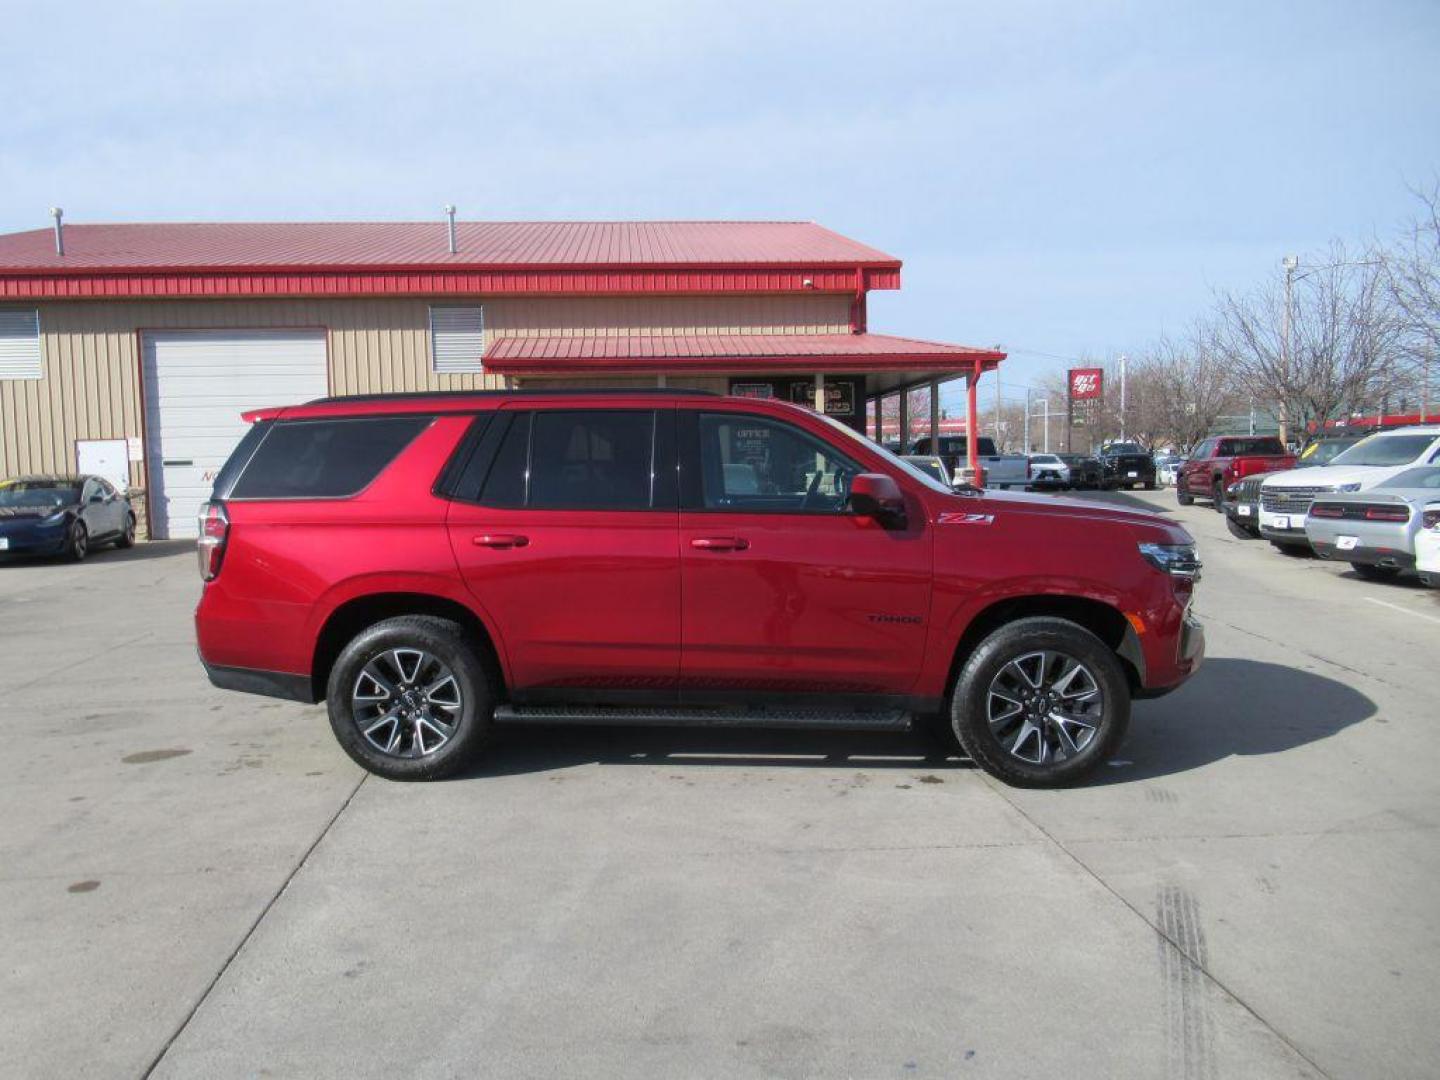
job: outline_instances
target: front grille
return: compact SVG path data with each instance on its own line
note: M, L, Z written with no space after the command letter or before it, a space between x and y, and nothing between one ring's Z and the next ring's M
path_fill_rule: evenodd
M1254 502L1258 499L1261 484L1264 480L1259 477L1243 479L1238 494L1239 501Z
M1289 487L1285 488L1261 488L1261 506L1267 512L1294 514L1305 514L1316 496L1331 490L1321 487Z

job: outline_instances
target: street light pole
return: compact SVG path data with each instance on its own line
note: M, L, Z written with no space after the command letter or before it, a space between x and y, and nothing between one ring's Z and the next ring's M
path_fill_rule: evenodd
M1050 433L1049 428L1050 419L1048 395L1043 399L1044 411L1044 431L1043 446L1044 452L1048 453L1050 449L1049 436Z
M1120 377L1120 441L1124 443L1126 435L1126 372L1127 356L1123 354L1119 357Z
M1281 367L1281 387L1289 389L1293 282L1299 263L1298 256L1288 255L1282 258L1282 265L1285 272L1284 295L1284 309L1282 315ZM1278 419L1279 435L1282 445L1288 444L1288 409L1282 393L1282 399L1278 403L1279 414Z

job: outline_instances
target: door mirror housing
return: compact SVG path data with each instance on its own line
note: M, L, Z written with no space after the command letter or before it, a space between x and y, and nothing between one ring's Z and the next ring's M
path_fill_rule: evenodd
M900 487L891 476L881 473L860 473L853 478L850 485L849 504L852 512L860 516L872 517L887 525L902 526L906 519L905 501Z
M92 493L88 501L93 504L96 503L101 503L105 501L105 495L101 492L96 492Z

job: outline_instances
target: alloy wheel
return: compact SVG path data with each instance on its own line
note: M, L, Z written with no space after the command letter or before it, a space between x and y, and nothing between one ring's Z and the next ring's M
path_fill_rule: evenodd
M402 758L420 758L436 753L450 741L460 721L464 703L460 685L453 671L433 654L423 649L398 647L383 652L366 663L358 675L351 694L352 713L359 732L370 746L385 755Z
M987 692L987 720L992 734L1009 754L1032 765L1045 765L1065 761L1081 753L1094 740L1104 718L1105 700L1103 691L1093 673L1076 658L1056 650L1041 650L1023 654L1007 662L994 677Z

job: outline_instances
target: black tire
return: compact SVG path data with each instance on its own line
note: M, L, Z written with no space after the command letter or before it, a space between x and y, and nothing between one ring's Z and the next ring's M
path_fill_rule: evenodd
M1401 571L1396 567L1388 567L1352 562L1350 566L1357 576L1363 580L1374 582L1389 582L1397 579Z
M1226 517L1227 529L1232 535L1240 539L1253 540L1258 538L1257 534L1247 527L1228 515Z
M1224 514L1224 491L1221 481L1216 481L1212 488L1212 495L1213 509L1218 512Z
M131 513L127 515L126 524L119 538L115 541L114 546L118 549L128 549L135 545L137 523L135 515Z
M1193 505L1194 500L1192 496L1188 494L1179 486L1179 482L1177 480L1176 493L1177 503L1181 506L1189 506Z
M500 679L483 659L478 643L457 622L430 616L400 616L378 622L357 635L342 651L333 666L327 687L327 709L336 739L351 758L368 771L389 779L403 781L435 780L455 773L472 761L492 736L494 707ZM440 662L456 682L459 700L453 715L453 731L445 742L429 752L421 748L417 756L400 756L373 745L361 731L354 695L358 693L363 673L372 662L384 663L396 650L420 652ZM413 754L421 722L395 718L393 731L408 734L410 750ZM428 706L418 699L411 703L423 710ZM407 685L418 686L422 680L418 677ZM395 682L396 689L406 685L402 679ZM377 738L393 730L386 726Z
M82 562L89 553L89 542L88 531L83 522L78 519L72 522L67 534L66 542L63 552L65 558L72 562Z
M951 696L950 727L963 752L985 771L1012 786L1045 788L1064 786L1080 781L1111 756L1124 737L1130 715L1130 686L1118 659L1109 647L1089 630L1067 620L1051 617L1029 617L1004 625L984 639L964 663ZM1053 736L1054 723L1040 729L1034 744L1020 735L1008 749L990 724L989 703L997 680L1012 662L1043 651L1069 658L1084 666L1099 693L1099 712L1092 716L1094 732L1079 750L1057 759L1052 748L1048 762L1042 745ZM1040 761L1027 760L1019 755L1022 739ZM1042 687L1048 686L1043 670L1039 673ZM1020 724L1030 723L1022 712Z

